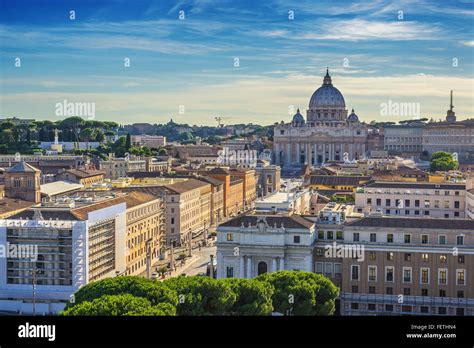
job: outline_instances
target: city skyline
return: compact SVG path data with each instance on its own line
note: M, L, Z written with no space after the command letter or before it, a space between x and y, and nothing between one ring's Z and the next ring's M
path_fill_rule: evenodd
M300 108L305 117L310 95L320 86L328 66L335 86L345 95L347 110L354 109L362 121L395 121L412 118L412 115L382 116L382 103L419 103L421 117L444 119L449 105L449 91L454 90L454 110L459 121L473 116L473 29L468 20L474 13L472 1L442 2L435 7L427 1L398 1L354 2L345 6L326 1L289 4L278 0L261 4L195 0L182 3L143 1L131 4L124 1L95 2L83 1L37 3L2 1L0 33L2 39L0 116L57 120L64 118L55 115L55 105L64 101L95 103L96 120L112 120L122 124L138 122L165 123L171 118L178 123L216 125L215 116L223 116L225 124L254 123L265 125L291 120L293 110Z

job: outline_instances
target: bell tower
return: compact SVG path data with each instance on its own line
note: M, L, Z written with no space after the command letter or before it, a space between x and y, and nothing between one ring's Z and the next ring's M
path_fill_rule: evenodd
M40 180L41 171L38 169L28 164L24 161L20 161L5 172L5 196L11 198L16 198L37 203L41 203Z

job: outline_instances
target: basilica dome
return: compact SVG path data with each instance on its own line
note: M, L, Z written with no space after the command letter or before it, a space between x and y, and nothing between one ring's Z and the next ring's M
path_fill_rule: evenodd
M332 85L332 81L328 71L328 69L323 81L323 85L316 90L313 94L310 100L309 109L330 107L333 108L345 108L345 101L343 96L341 92L336 88Z
M359 122L359 119L357 115L355 113L353 108L352 111L350 115L348 116L347 121L350 122Z
M296 114L293 117L292 123L296 125L302 125L306 122L301 114L299 109L298 109Z

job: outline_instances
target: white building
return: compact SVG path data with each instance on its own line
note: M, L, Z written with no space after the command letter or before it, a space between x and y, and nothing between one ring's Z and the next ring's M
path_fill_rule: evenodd
M30 250L29 254L17 255L10 254L5 257L0 257L0 311L9 311L17 313L33 313L33 295L35 299L35 313L40 314L53 314L63 309L66 304L77 290L90 282L118 275L126 270L125 243L126 219L126 203L108 200L78 208L71 208L71 205L37 207L26 210L0 222L0 246L22 246L23 250ZM33 292L33 283L37 286Z
M295 214L300 215L309 214L310 208L310 203L312 192L308 189L301 189L285 192L281 191L273 193L265 197L259 198L255 203L255 209L257 213L277 213L287 215Z
M251 278L266 272L273 272L286 269L293 270L313 271L312 253L316 239L315 228L315 223L301 216L285 216L275 215L269 216L248 215L236 217L217 227L217 278Z

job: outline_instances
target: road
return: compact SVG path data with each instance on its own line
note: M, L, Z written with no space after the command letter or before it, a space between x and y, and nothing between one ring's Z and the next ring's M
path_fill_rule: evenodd
M184 268L179 274L185 273L188 276L194 276L200 273L206 273L207 267L207 263L210 262L210 255L214 255L216 258L216 246L210 246L212 247L206 246L208 247L202 247L200 252L198 248L193 250L193 255L197 255L200 257L197 259L187 267Z

